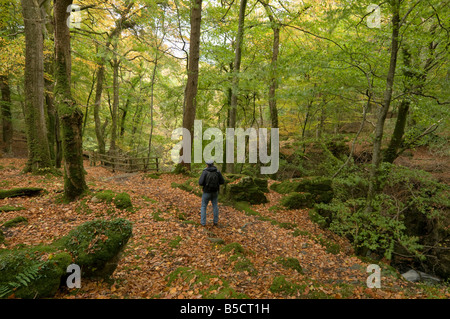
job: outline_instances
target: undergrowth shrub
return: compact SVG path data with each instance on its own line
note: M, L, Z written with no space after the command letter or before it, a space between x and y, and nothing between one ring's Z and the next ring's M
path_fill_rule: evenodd
M383 164L381 186L383 191L377 195L373 201L373 209L370 213L366 211L366 196L368 185L367 170L359 170L352 166L346 169L340 177L333 180L333 190L335 196L331 203L324 203L316 204L314 210L321 218L322 226L326 226L336 233L350 239L358 255L364 255L370 252L388 259L392 259L393 255L407 255L412 259L421 262L425 259L425 246L430 247L448 237L449 231L448 226L449 222L448 211L450 207L449 193L450 189L448 185L439 182L430 174L426 172L389 164ZM428 256L431 250L426 249Z

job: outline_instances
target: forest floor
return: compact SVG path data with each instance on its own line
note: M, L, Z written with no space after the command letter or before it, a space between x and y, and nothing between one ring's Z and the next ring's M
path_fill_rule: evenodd
M54 298L84 298L91 299L108 298L176 298L187 299L216 297L221 298L332 298L343 299L378 298L383 299L450 298L448 286L432 286L407 282L394 270L386 264L381 264L381 288L368 288L366 281L369 275L366 268L370 263L357 258L346 240L320 228L310 220L307 209L295 210L269 209L279 202L281 195L271 191L267 195L269 203L251 206L259 215L249 214L221 204L219 227L212 226L212 207L208 206L208 226L200 226L200 198L193 193L170 187L173 182L181 183L189 178L182 175L162 174L157 180L144 173L134 174L113 173L101 167L92 167L85 161L86 179L92 194L69 204L57 203L63 187L63 176L35 176L21 173L26 159L4 158L0 160L0 188L27 187L42 187L48 192L38 197L1 199L0 205L23 206L25 210L0 213L0 224L17 216L27 217L28 222L5 231L6 240L0 249L12 248L20 244L32 245L42 243L48 244L84 222L99 218L109 219L119 217L125 218L133 222L133 235L128 243L117 268L110 281L82 280L81 289L61 289ZM129 193L134 207L132 211L120 210L111 205L93 200L96 191L105 189ZM284 266L281 258L297 258L303 272ZM244 251L239 252L239 246L228 252L226 248L232 247L238 242Z

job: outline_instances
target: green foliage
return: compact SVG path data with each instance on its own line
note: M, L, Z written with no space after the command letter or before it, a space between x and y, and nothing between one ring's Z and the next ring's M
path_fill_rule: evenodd
M0 278L0 298L7 298L13 294L17 298L27 298L25 299L50 297L54 295L59 287L61 276L64 274L67 267L72 261L71 257L68 253L60 251L58 247L51 245L49 246L27 246L11 250L4 250L0 252L0 270L2 274Z
M314 176L306 178L289 180L283 181L279 183L273 183L270 188L275 191L281 194L287 194L297 192L304 193L310 195L303 195L303 201L308 204L304 206L308 207L311 206L314 202L318 203L323 202L330 202L333 197L332 181L328 178L322 177L316 177ZM291 195L293 201L301 202L301 198L298 196Z
M267 180L254 178L246 176L240 179L238 183L232 184L227 184L225 192L226 192L226 197L230 200L239 202L241 201L248 202L251 204L258 204L265 203L268 201L264 193L268 190L267 187Z
M324 208L329 209L329 207L333 207L333 206L325 204L316 204L314 210L309 210L308 213L310 220L318 224L320 227L325 228L329 226L330 222L328 217L324 217L321 213L318 213L318 210L321 212L326 209L319 210L322 207L326 207Z
M352 168L347 172L347 177L333 180L333 186L335 197L331 203L316 204L314 211L310 212L310 217L324 227L328 227L339 235L345 236L351 240L357 252L363 254L368 251L376 252L391 260L394 251L400 247L419 259L424 260L423 247L423 240L428 235L423 233L423 229L427 227L423 223L433 224L435 228L434 235L441 241L446 232L444 225L448 224L448 218L445 212L450 206L448 186L438 182L428 173L399 166L384 164L382 182L383 192L377 195L372 204L374 209L367 212L365 195L367 188L367 180L364 171L357 171Z
M16 275L13 281L8 282L2 286L0 286L0 298L3 298L11 294L16 290L21 287L27 287L29 283L30 283L38 278L40 269L43 265L43 263L37 263L33 264L26 268L21 272Z

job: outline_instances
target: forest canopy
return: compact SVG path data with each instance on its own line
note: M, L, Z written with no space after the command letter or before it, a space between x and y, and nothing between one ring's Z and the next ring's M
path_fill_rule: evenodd
M408 103L407 120L404 137L413 138L435 124L440 132L448 126L448 85L449 77L448 54L448 3L444 1L389 1L381 3L377 10L370 10L371 1L275 1L260 0L246 2L240 28L239 11L243 4L236 1L199 1L201 8L197 91L195 95L195 118L203 121L205 127L217 127L223 130L227 127L279 127L281 139L318 137L339 132L345 124L360 122L365 110L372 114L387 104L386 92L391 90L389 114L400 113ZM73 3L70 17L71 87L72 96L83 115L82 122L83 150L105 152L117 149L130 154L150 154L164 158L170 165L169 151L175 142L170 139L172 130L183 125L183 115L186 111L186 86L191 36L190 12L194 2L186 1L79 1ZM14 130L25 131L24 99L25 39L24 24L19 1L1 1L1 72L3 87L8 86L11 102L10 113L4 108L3 123L10 121ZM54 81L54 11L51 1L40 1L39 11L43 18L43 51L46 104L51 103ZM399 14L397 59L395 69L389 70L392 55L392 20L397 10ZM236 47L241 32L239 64L236 68ZM395 81L386 87L387 76L395 71ZM50 137L51 149L57 147ZM371 121L366 126L377 124Z

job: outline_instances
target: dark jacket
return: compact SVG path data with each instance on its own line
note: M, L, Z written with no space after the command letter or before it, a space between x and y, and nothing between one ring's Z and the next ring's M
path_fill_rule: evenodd
M204 169L201 176L199 180L199 185L202 186L203 186L203 190L204 192L205 182L206 176L208 172L218 172L219 178L219 185L221 185L225 183L225 181L220 171L219 172L215 166L208 166L208 167Z

